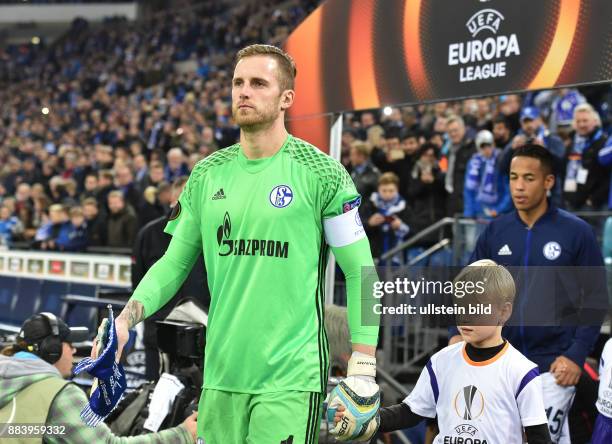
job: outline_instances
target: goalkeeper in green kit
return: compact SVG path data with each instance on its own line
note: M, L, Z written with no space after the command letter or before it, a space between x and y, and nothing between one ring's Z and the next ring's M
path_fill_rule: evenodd
M232 82L232 115L241 129L239 143L216 152L195 166L165 229L173 237L165 254L147 273L116 320L120 351L128 339L128 329L160 309L175 294L200 254L204 257L211 296L204 361L204 385L198 409L198 442L209 444L292 444L317 442L328 373L328 342L323 322L325 270L330 247L346 277L349 321L353 351L346 380L334 390L330 402L330 413L340 404L346 408L343 420L332 431L340 440L367 440L377 431L379 392L375 379L376 369L375 351L379 326L364 326L361 320L361 304L370 304L371 290L361 291L361 266L373 266L369 245L357 211L361 200L346 170L336 161L309 144L288 134L284 125L285 112L294 102L295 65L291 57L275 46L251 45L238 52Z

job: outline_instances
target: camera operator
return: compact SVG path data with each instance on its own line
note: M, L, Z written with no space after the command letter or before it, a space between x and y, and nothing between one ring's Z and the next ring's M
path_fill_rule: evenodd
M14 344L4 349L0 357L0 421L5 427L0 427L0 441L8 437L8 425L26 424L43 430L44 434L12 436L11 442L33 442L31 438L39 438L38 442L88 444L103 442L109 444L194 443L196 434L196 412L188 417L180 426L159 432L133 437L123 437L115 436L104 422L93 428L88 426L80 419L80 412L88 402L87 396L79 387L67 380L71 376L74 350L72 343L85 340L87 336L87 329L69 328L64 321L49 313L41 313L31 317L25 321Z

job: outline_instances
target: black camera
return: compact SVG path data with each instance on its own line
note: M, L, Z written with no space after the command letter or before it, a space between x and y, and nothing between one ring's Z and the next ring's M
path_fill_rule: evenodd
M158 346L161 351L169 355L171 359L175 358L184 359L193 359L201 362L204 354L205 338L205 326L200 324L166 320L164 321L157 321L157 336Z

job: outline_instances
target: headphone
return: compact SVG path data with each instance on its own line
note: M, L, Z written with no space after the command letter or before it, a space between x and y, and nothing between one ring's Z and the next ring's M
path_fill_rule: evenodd
M53 313L47 312L43 312L38 314L46 319L49 325L51 332L51 334L38 343L30 344L27 345L27 351L31 352L37 355L42 359L50 364L53 364L59 360L62 354L62 342L59 336L59 327L57 318Z

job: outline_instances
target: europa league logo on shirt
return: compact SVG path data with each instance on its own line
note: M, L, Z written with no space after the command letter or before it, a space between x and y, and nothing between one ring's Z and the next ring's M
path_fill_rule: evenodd
M470 385L460 390L455 397L454 402L454 409L459 417L465 420L474 420L481 416L484 411L484 398L482 394L476 386Z

